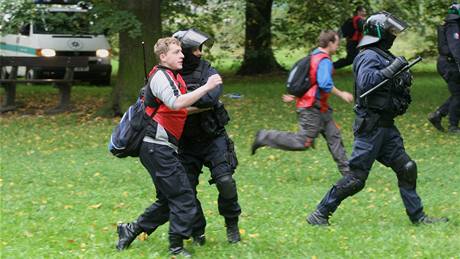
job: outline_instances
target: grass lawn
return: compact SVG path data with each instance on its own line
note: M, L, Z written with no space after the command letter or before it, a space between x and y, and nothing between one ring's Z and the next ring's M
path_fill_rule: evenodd
M249 149L255 132L262 127L293 131L298 129L293 105L283 104L280 97L284 90L284 77L225 77L225 93L239 92L243 97L239 99L222 98L232 118L227 130L236 144L240 164L235 175L243 211L240 224L243 241L237 245L230 245L226 242L223 218L218 215L216 188L207 184L209 172L205 169L199 189L200 197L207 219L207 244L203 247L193 247L190 243L186 243L196 258L459 258L460 252L460 137L438 132L427 123L426 116L448 96L446 85L437 74L423 71L414 75L413 102L406 115L397 119L397 124L404 137L407 151L419 167L418 188L428 214L449 217L450 223L432 226L414 226L409 222L400 198L394 173L380 164L375 164L364 190L344 202L331 219L332 226L326 228L312 227L304 219L315 207L325 193L340 176L323 139L318 139L315 149L302 152L288 152L263 148L250 157ZM25 105L17 112L3 115L0 119L1 198L0 251L2 258L142 258L167 257L167 225L160 227L153 235L136 240L127 251L117 252L114 246L117 239L116 223L134 220L154 199L154 189L149 175L136 158L118 159L107 153L107 140L118 119L96 117L96 113L110 94L111 88L74 87L72 97L76 112L52 116L41 115L44 109L53 107L57 102L57 90L47 86L19 86L18 99ZM336 121L340 125L348 154L351 152L353 115L352 106L332 97ZM336 86L351 91L352 80L348 71L336 75Z

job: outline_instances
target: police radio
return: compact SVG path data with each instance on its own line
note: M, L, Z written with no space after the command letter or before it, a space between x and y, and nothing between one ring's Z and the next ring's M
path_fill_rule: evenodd
M359 96L359 98L363 98L365 97L380 87L386 83L390 80L396 77L402 73L408 70L416 64L423 60L421 56L419 56L414 60L412 61L407 65L394 74L391 78L388 78L383 81L366 92Z

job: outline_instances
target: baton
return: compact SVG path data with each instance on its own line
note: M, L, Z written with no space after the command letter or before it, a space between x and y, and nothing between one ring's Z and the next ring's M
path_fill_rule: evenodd
M388 78L383 81L366 92L359 96L359 98L363 98L386 83L391 79L395 78L396 77L402 73L406 71L416 64L422 60L422 57L418 56L418 57L407 65L397 72L390 78Z
M146 63L145 47L145 44L143 40L141 43L142 45L143 53L143 57L144 73L144 84L147 84L148 80L147 76Z

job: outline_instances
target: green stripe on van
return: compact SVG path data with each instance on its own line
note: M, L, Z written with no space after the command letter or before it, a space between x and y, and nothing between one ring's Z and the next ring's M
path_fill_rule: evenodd
M0 45L0 49L11 51L14 51L29 54L35 55L36 53L36 49L24 46L9 44L7 44L3 42L1 42Z

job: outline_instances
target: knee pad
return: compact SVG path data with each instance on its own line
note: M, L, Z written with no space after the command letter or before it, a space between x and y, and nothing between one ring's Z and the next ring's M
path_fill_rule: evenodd
M236 184L231 174L227 174L218 178L215 180L216 186L221 196L226 199L231 199L237 196L237 193Z
M335 187L337 196L342 199L346 197L351 196L355 194L363 189L365 185L365 180L363 179L358 178L355 176L351 174L347 174L336 183Z
M411 188L416 186L417 174L417 167L415 161L411 160L410 159L403 167L403 168L402 172L397 173L398 175L399 186L409 187Z
M396 162L391 166L392 168L395 172L397 176L398 180L398 185L401 187L407 187L411 188L415 187L416 183L417 175L417 166L415 162L416 161L411 160L409 156L406 155L394 161Z

